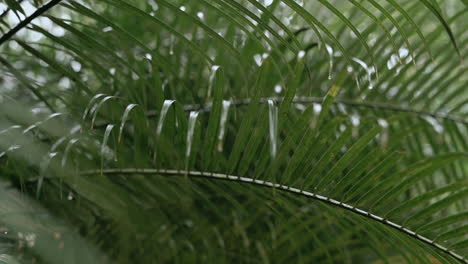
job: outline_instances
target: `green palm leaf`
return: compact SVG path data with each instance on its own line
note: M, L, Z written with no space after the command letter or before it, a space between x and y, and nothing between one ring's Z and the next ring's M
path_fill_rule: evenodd
M208 262L219 263L468 263L467 181L468 159L467 77L463 58L468 55L467 14L466 1L423 0L419 1L383 0L360 1L240 0L59 1L8 1L0 7L0 182L3 191L0 197L0 263L71 263L167 263Z

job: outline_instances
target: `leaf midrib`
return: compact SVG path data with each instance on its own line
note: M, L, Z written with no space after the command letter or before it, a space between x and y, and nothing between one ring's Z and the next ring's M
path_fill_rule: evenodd
M126 174L140 174L182 176L187 176L201 178L207 178L217 180L224 180L237 182L246 184L250 184L270 188L274 188L278 190L299 195L326 203L326 204L338 207L380 223L392 228L400 232L410 236L452 257L462 263L468 263L468 260L453 251L430 239L414 231L386 219L382 217L361 209L326 196L296 188L291 186L245 177L226 174L202 171L192 171L169 169L154 169L132 168L124 168L120 169L87 170L80 172L80 175L97 175L101 174L105 175Z

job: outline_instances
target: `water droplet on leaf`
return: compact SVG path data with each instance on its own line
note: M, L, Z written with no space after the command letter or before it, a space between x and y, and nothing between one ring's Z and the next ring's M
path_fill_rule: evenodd
M269 125L270 143L271 149L270 153L273 160L276 156L277 150L277 140L278 120L278 110L273 100L269 99L268 101L269 117Z

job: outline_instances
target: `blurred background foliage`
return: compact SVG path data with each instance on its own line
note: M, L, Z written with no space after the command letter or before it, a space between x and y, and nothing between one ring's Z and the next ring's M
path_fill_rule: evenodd
M0 263L286 263L467 263L468 249L468 103L466 58L468 54L468 2L464 0L345 0L193 0L95 0L3 0L0 4L0 174Z

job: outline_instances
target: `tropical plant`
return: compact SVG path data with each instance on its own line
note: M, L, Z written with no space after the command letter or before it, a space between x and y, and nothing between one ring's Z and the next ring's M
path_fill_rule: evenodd
M49 0L6 0L0 3L0 68L0 263L362 263L468 263L468 73L464 59L468 54L468 2L464 0L334 0L132 0Z

